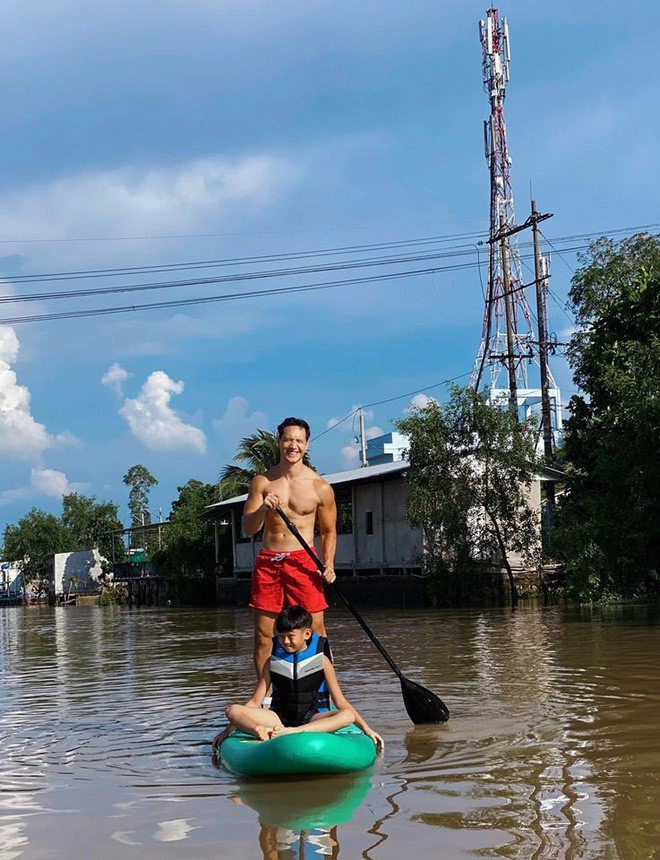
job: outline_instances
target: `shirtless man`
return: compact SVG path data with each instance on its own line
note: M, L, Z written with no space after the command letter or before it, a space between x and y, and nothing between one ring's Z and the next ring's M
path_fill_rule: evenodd
M262 549L255 561L252 582L250 605L254 612L255 622L254 663L258 678L271 653L277 615L285 606L300 605L312 614L313 631L325 636L324 614L327 604L324 595L322 578L313 562L276 512L279 505L297 527L309 545L313 545L315 524L318 518L321 534L321 553L325 568L323 579L329 583L335 581L334 561L336 549L336 506L332 487L316 472L304 464L303 459L309 445L310 427L303 419L288 417L277 427L280 453L280 463L264 474L253 477L243 513L242 526L244 534L254 535L264 527Z

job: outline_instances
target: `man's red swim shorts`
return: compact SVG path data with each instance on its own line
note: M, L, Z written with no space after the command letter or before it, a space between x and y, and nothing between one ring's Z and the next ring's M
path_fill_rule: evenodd
M261 611L278 613L287 606L298 605L303 607L311 613L323 611L328 607L324 594L322 576L305 550L278 553L274 551L262 549L256 559L252 577L250 607Z

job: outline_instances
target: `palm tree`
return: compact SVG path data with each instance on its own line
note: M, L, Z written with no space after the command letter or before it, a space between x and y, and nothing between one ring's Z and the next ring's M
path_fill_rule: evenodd
M246 467L234 464L227 464L220 473L218 486L221 501L248 492L251 481L255 475L263 473L279 463L279 442L277 433L263 430L257 432L242 439L234 459L239 462L250 464ZM312 466L306 453L303 460L305 465Z

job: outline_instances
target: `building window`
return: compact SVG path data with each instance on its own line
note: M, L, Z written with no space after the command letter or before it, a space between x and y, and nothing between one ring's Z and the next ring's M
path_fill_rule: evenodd
M365 530L367 535L373 535L373 512L367 511L365 514Z
M337 534L353 534L353 513L352 492L350 488L343 487L335 489L335 499L337 507Z

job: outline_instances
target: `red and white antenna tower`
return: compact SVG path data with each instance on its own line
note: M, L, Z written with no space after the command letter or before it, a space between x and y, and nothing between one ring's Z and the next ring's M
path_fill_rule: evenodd
M540 393L540 389L528 389L527 366L538 357L530 310L524 293L521 261L515 236L519 229L516 225L504 110L506 87L509 80L510 50L508 26L505 18L500 19L498 9L490 8L479 26L482 49L483 82L490 101L490 118L484 122L485 155L489 165L490 185L489 275L481 342L471 381L474 389L487 388L492 402L508 401L516 411L531 394ZM502 377L505 370L508 378L505 386Z

